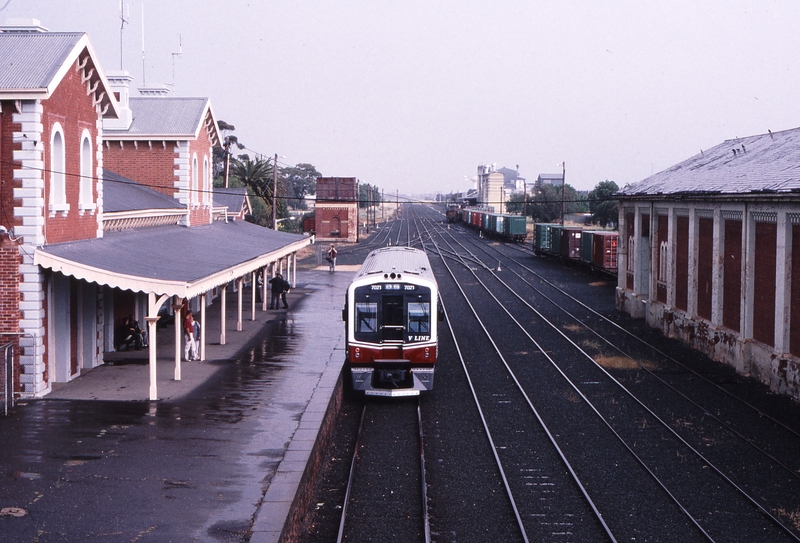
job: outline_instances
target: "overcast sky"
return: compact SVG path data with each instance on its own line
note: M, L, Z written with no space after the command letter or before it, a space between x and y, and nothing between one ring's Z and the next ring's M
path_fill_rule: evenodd
M236 126L238 139L257 153L282 155L284 164L310 162L326 176L353 176L393 193L448 192L467 189L479 163L518 168L524 178L559 172L566 162L566 182L579 189L590 189L605 179L631 184L727 139L800 126L798 100L800 88L800 1L666 0L565 1L561 0L226 0L135 0L130 3L130 21L124 28L124 67L142 84L142 4L144 8L146 83L174 83L177 96L210 96L216 117ZM120 69L119 0L0 0L0 22L10 17L36 18L51 31L87 31L104 69Z

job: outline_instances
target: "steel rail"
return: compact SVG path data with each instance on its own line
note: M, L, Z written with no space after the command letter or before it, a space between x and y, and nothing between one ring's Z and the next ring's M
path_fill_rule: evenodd
M603 315L551 282L551 281L522 263L512 258L511 260L536 277L553 288L580 305L585 309L626 335L634 339L660 355L716 388L721 392L733 399L741 403L754 411L760 416L767 419L798 437L800 437L800 432L790 427L784 423L761 410L756 406L749 403L690 367L676 359L627 329ZM547 299L552 303L558 307L554 301ZM524 249L516 249L520 251L524 251Z
M587 353L562 331L501 279L495 272L484 265L485 269L499 282L577 350L582 354L613 383L633 400L688 449L705 463L743 497L758 509L762 514L794 539L800 542L800 537L779 520L713 463L687 441L604 368L600 365ZM547 353L543 350L494 295L472 269L466 266L481 284L528 337L533 341L537 348L565 378L613 432L618 435L614 429L583 394L555 363ZM677 498L673 498L679 506L703 533L710 539L710 537L705 531L680 503ZM652 473L639 457L630 448L619 435L620 440L631 452L648 472ZM653 473L654 478L672 498L671 493ZM465 250L474 256L467 248L462 245Z
M337 543L342 543L343 541L345 524L347 514L347 510L355 474L355 467L358 456L362 431L365 419L367 405L365 402L362 412L355 443L345 495L342 506L342 510L337 538Z
M429 513L428 507L426 473L425 463L424 440L420 400L418 396L417 401L417 413L419 446L421 473L421 491L423 515L423 526L425 543L431 543L431 537Z
M800 480L800 473L784 463L769 452L716 415L713 411L700 404L665 379L654 372L594 328L549 296L514 269L509 266L508 270L534 291L558 309L583 327L597 338L626 358L632 361L642 370L678 395L717 423L723 428L759 453L766 457L793 477ZM597 315L603 317L603 321L619 326L595 311L567 292L548 281L549 286L561 294L569 298ZM511 257L509 260L526 270L531 271L528 267ZM740 399L738 400L761 414L755 407ZM484 244L476 244L488 256L493 256L481 246ZM787 427L779 424L783 429ZM496 251L506 257L502 252Z

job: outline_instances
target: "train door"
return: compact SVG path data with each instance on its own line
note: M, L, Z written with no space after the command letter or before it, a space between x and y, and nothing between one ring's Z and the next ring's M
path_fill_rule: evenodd
M404 337L404 299L402 295L399 296L384 296L382 300L382 337L383 341L402 341Z

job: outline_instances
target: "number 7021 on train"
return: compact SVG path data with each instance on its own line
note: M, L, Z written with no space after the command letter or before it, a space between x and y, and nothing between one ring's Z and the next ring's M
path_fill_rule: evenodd
M345 306L342 312L346 333L345 385L353 390L376 396L411 396L432 389L438 342L438 322L444 318L439 303L438 287L425 252L414 248L397 246L381 248L370 253L347 290Z

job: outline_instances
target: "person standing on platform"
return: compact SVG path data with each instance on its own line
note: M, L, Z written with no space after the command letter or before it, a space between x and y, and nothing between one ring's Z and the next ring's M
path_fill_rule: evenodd
M290 290L290 284L284 280L281 273L277 273L273 278L268 281L271 287L271 300L269 309L278 309L282 300L284 309L288 309L288 305L286 295Z
M329 264L329 271L334 273L336 263L337 251L334 245L332 243L327 253L326 261L327 260Z
M199 359L197 352L197 348L195 340L195 329L193 315L191 310L188 310L183 324L185 336L184 357L186 361L197 360Z

